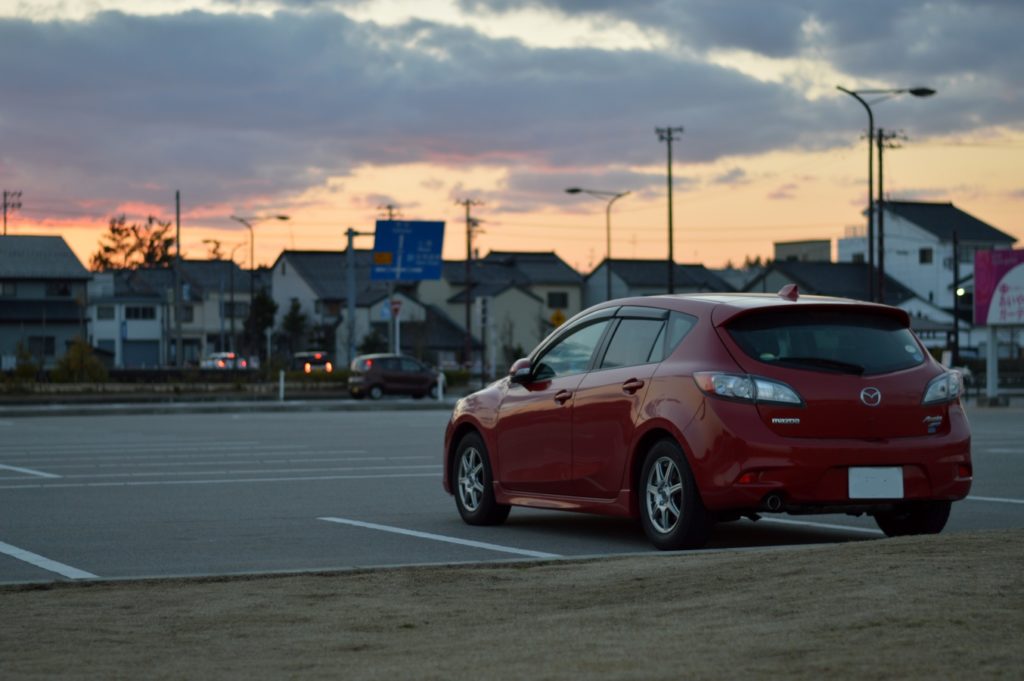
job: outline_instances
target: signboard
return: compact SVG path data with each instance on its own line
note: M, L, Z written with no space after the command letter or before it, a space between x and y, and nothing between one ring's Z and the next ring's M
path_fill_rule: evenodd
M991 250L975 252L974 278L975 282L974 301L974 324L979 325L1024 325L1024 250Z
M405 221L381 220L376 223L371 279L379 281L414 281L441 278L441 254L444 232L444 222Z

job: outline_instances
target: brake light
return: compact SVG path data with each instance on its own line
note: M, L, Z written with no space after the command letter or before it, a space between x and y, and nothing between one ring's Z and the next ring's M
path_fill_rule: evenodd
M322 354L320 353L315 353L314 356L314 358L318 360L322 358Z
M366 370L370 369L373 365L373 361L372 359L368 359L364 361L364 370Z
M735 374L720 372L695 372L694 379L700 389L707 394L732 399L754 403L771 403L802 406L804 401L795 390L784 383L760 377L743 374Z
M241 360L239 360L240 366L242 368L246 368L247 366L247 360L243 359Z
M217 360L216 365L217 363L218 368L223 368L227 365L226 364L223 360Z
M926 388L922 403L926 405L957 401L962 393L962 378L959 371L951 370L943 373L931 380Z
M311 364L307 361L304 365L304 373L309 374L311 373Z
M330 373L333 372L333 367L332 363L328 361L325 365L326 372Z

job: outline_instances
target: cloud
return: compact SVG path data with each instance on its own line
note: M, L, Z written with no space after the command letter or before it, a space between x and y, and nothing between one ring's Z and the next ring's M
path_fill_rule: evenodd
M665 147L654 134L655 126L684 126L686 131L672 149L678 164L697 163L779 149L817 149L853 142L863 125L862 113L844 96L808 101L784 84L764 82L676 50L539 49L511 39L494 39L469 29L422 21L387 26L350 19L339 8L362 3L288 0L275 15L190 12L148 16L103 11L82 22L0 19L0 61L19 66L6 71L0 109L0 164L6 185L89 204L102 213L127 200L164 205L178 188L191 205L247 203L292 195L368 165L431 163L457 168L479 165L508 167L503 202L535 205L564 200L560 190L572 185L650 193L663 190L663 176L631 170L664 163ZM745 49L775 58L818 49L850 74L933 83L941 93L927 102L907 97L885 103L884 122L914 134L952 132L998 124L1022 128L1021 77L1014 65L1024 61L1021 46L1009 39L1017 6L990 0L968 17L965 3L947 0L888 7L874 34L858 17L869 12L860 3L799 1L782 6L751 0L736 3L659 1L461 0L468 10L499 13L527 6L629 21L670 35L675 45L703 49ZM714 181L742 182L737 168ZM253 7L244 0L221 0L220 6ZM676 187L682 192L695 185L679 176Z
M795 191L799 188L797 184L793 183L788 183L779 187L767 195L770 200L792 200L796 198Z
M714 184L734 185L747 184L750 180L746 171L739 167L734 167L729 170L712 178L711 182Z

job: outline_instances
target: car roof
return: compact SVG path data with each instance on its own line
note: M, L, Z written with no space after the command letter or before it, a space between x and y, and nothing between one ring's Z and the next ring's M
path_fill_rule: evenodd
M774 308L785 309L803 307L809 310L813 307L844 307L875 311L898 319L909 325L909 317L904 310L890 306L845 298L815 295L801 295L795 286L786 286L778 293L708 293L665 294L617 299L584 310L577 317L587 315L597 310L612 307L637 306L651 306L704 316L709 314L714 325L721 325L735 318L757 310Z

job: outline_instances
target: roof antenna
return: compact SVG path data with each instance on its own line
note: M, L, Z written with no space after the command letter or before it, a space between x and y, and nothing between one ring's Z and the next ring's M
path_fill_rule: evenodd
M781 298L791 301L797 301L799 296L798 285L791 283L784 286L779 290L778 295Z

